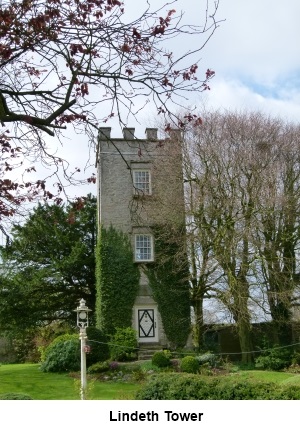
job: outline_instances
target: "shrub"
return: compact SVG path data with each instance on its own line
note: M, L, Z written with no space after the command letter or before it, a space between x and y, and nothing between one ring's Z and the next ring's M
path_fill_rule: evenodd
M119 369L119 363L115 361L112 361L109 363L109 367L111 371L115 371Z
M132 380L136 382L142 382L146 380L146 377L147 373L140 367L136 369L136 370L132 372Z
M58 343L72 339L78 339L78 344L80 343L79 340L79 335L75 334L74 334L64 333L66 334L62 334L56 337L45 347L40 347L39 349L41 357L41 362L44 362L46 359L46 357L51 349L52 348Z
M159 371L160 369L159 367L153 364L152 365L152 361L147 361L143 363L142 363L140 367L142 368L142 370L149 374L154 373Z
M196 357L191 356L187 356L183 358L182 359L180 365L180 369L182 372L191 373L197 373L199 370L199 362Z
M204 378L198 375L178 374L161 374L149 379L136 394L136 400L295 400L300 399L300 387L296 386L280 386L274 383L260 382L255 383L247 381L237 381L230 378L227 379L214 377Z
M261 355L255 360L256 366L262 368L276 371L281 370L285 368L290 366L292 359L291 351L287 348L274 347L263 351Z
M105 362L101 362L95 363L87 368L87 373L92 374L94 374L106 372L110 370L109 362L107 361L103 361Z
M51 344L53 340L59 336L66 334L74 334L74 330L65 322L59 321L57 322L53 322L49 325L44 327L39 327L36 331L33 340L35 346L34 349L38 351L37 356L37 360L34 360L38 362L44 361L44 352L47 347Z
M128 361L137 359L137 338L136 331L130 327L125 328L117 328L115 334L111 337L109 349L110 349L110 356L112 360L121 361Z
M292 364L292 365L285 369L288 373L292 373L299 374L300 372L300 365L298 364Z
M100 330L94 327L88 327L86 331L87 331L87 339L88 337L87 343L90 347L90 352L86 355L87 366L90 366L96 363L105 361L109 359L110 355L107 336Z
M46 349L45 352L45 358L41 366L41 370L44 372L57 372L76 371L80 369L80 341L77 334L73 335L67 335L58 336Z
M175 372L178 372L180 369L180 360L178 359L171 359L170 362L170 364Z
M170 362L170 358L168 353L164 351L158 351L154 353L152 357L152 365L159 367L157 368L162 368L167 367L171 364Z
M217 363L217 360L216 355L208 352L208 353L203 354L196 357L200 365L202 365L208 363L212 366L215 367Z
M294 354L292 356L292 360L291 364L294 365L300 365L300 353L298 352L294 352Z
M32 397L26 394L18 393L5 393L0 395L0 400L33 400Z

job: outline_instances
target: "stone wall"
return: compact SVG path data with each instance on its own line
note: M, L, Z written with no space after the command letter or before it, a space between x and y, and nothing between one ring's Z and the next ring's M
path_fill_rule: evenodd
M115 228L129 235L134 249L134 235L138 233L151 233L151 226L164 224L183 225L185 214L182 169L182 157L179 131L173 130L169 139L163 140L157 139L157 129L146 129L146 139L138 139L134 138L135 130L131 128L123 129L123 138L111 138L111 128L100 128L99 137L98 166L98 207L99 221L106 229L111 225ZM140 265L141 275L140 290L136 299L132 322L134 328L137 325L135 308L156 306L148 280ZM146 169L150 171L151 179L151 194L147 195L137 192L133 183L133 169ZM159 341L164 347L167 343L159 313L157 311L157 324Z

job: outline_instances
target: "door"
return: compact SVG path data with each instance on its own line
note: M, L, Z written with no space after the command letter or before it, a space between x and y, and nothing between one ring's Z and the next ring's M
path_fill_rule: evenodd
M137 308L137 312L136 316L137 318L137 322L138 338L139 342L157 342L158 340L157 320L156 315L156 308L151 307L143 308Z

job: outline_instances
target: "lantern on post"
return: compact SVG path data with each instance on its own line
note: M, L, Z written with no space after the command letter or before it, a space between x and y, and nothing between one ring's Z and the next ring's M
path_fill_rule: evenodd
M81 400L85 399L86 390L87 386L86 371L86 357L87 347L86 342L87 338L86 329L89 325L88 313L91 311L86 305L85 299L81 299L79 306L74 310L77 314L77 326L80 330L80 334L79 336L81 343Z

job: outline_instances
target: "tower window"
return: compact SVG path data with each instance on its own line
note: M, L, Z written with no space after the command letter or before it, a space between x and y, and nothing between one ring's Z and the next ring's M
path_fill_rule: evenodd
M144 170L133 170L133 179L134 191L136 194L140 194L150 195L151 193L151 181L150 170L142 169Z
M153 261L153 239L152 235L148 234L136 234L135 237L135 260L136 262L140 262Z

